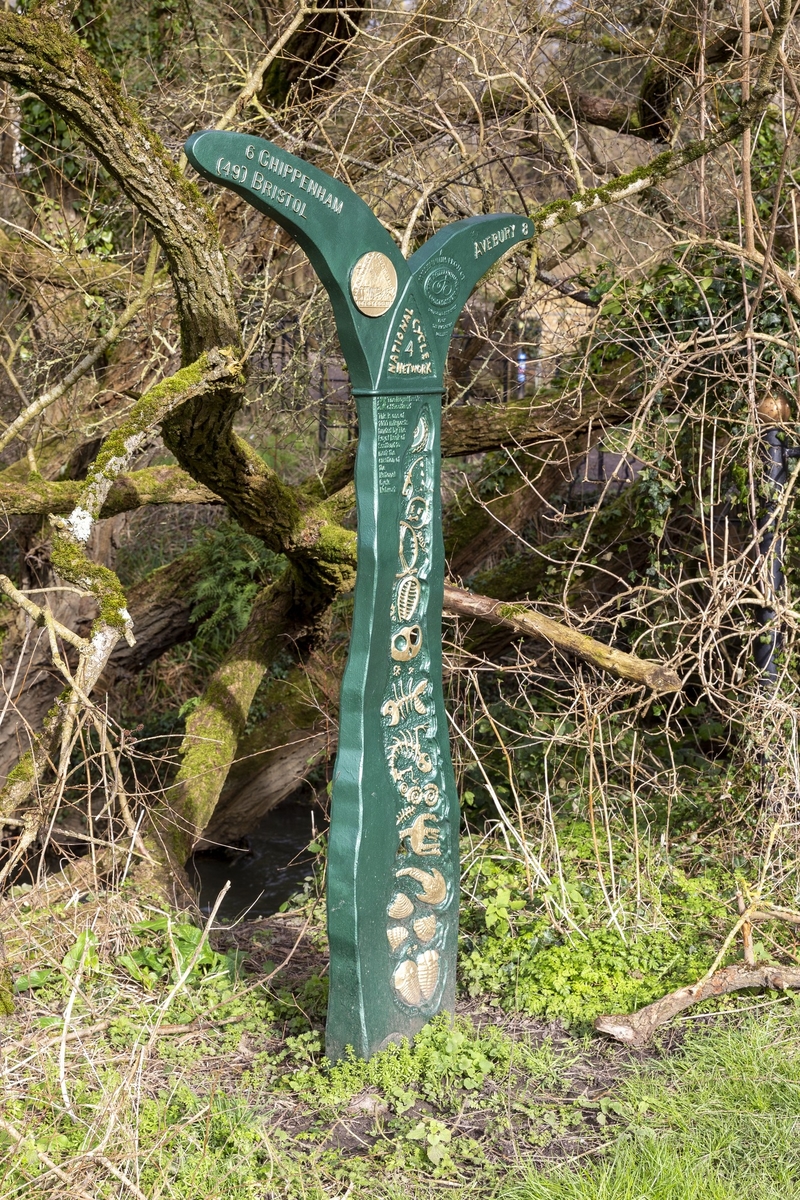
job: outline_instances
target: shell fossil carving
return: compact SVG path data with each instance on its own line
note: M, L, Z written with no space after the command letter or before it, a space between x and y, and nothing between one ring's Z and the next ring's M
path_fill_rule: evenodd
M432 940L435 933L437 924L436 917L431 914L413 921L413 927L414 931L421 942L426 943Z
M403 1002L410 1007L416 1007L430 999L436 987L439 975L439 953L435 950L427 950L413 959L407 959L396 968L392 977L396 991Z
M407 929L401 925L390 926L387 930L387 937L392 950L396 950L409 937L409 933Z
M407 895L401 892L394 897L387 910L389 916L396 920L400 920L410 915L414 909L414 905Z

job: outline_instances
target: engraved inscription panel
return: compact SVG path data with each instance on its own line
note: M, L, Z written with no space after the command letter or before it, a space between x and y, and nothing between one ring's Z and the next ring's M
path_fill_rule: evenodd
M444 336L449 335L457 308L460 291L465 279L465 273L461 263L453 256L441 254L433 258L426 269L422 279L423 292L429 305L429 316L437 334Z
M407 414L411 400L408 396L382 397L377 413L376 434L378 482L378 492L385 494L395 494L400 487L400 457L406 434Z

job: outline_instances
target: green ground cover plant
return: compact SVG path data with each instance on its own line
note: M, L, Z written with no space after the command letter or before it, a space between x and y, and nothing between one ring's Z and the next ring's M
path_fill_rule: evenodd
M590 1162L576 1167L572 1164L527 1174L523 1182L503 1190L503 1200L656 1200L773 1200L800 1195L800 1151L797 1134L800 1117L800 1023L796 1005L772 1001L759 1013L749 1012L736 1022L729 1020L698 1028L689 1024L679 1052L635 1065L618 1089L611 1135Z
M614 858L614 896L601 884L590 825L575 821L558 828L559 871L542 855L540 879L524 855L510 853L502 840L466 838L459 1012L433 1020L413 1042L387 1048L367 1063L352 1058L330 1065L322 1054L326 995L326 947L318 878L274 917L207 931L194 916L153 905L136 885L97 895L57 875L34 887L17 887L7 903L7 947L15 989L15 1012L5 1019L0 1122L0 1195L46 1199L57 1192L113 1200L129 1194L174 1200L239 1196L254 1200L460 1196L499 1200L589 1199L618 1200L792 1196L800 1165L795 1143L800 1074L800 1014L792 997L731 996L707 1003L664 1030L651 1048L633 1052L591 1031L592 1018L602 1012L631 1010L699 977L718 956L735 919L737 890L759 887L762 864L709 866L689 834L666 852L661 840L643 842L634 855L622 831L607 845L601 868ZM759 957L793 957L792 933L773 923L755 943Z

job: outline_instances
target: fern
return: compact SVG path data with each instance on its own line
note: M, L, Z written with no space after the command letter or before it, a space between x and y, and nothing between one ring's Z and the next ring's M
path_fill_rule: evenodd
M192 604L191 619L198 624L194 640L211 655L220 656L228 649L237 635L246 625L256 596L265 586L280 575L285 568L286 558L267 549L259 539L246 533L234 521L226 520L217 527L202 529L195 534L195 544L200 560L200 568L196 582L189 591Z

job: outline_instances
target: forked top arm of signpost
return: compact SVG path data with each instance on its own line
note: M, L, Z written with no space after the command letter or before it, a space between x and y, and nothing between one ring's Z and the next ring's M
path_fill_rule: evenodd
M412 306L426 323L432 355L430 379L413 381L418 390L434 390L439 387L455 320L478 281L505 253L533 236L533 225L524 214L499 214L474 217L445 226L407 261L394 241L366 203L354 191L326 173L268 141L242 134L211 130L192 135L184 146L188 159L204 178L232 189L287 230L304 250L331 298L343 351L355 391L368 391L387 383L386 366L397 315ZM366 312L354 302L351 280L358 261L371 252L389 261L386 270L397 278L391 300L382 311Z

